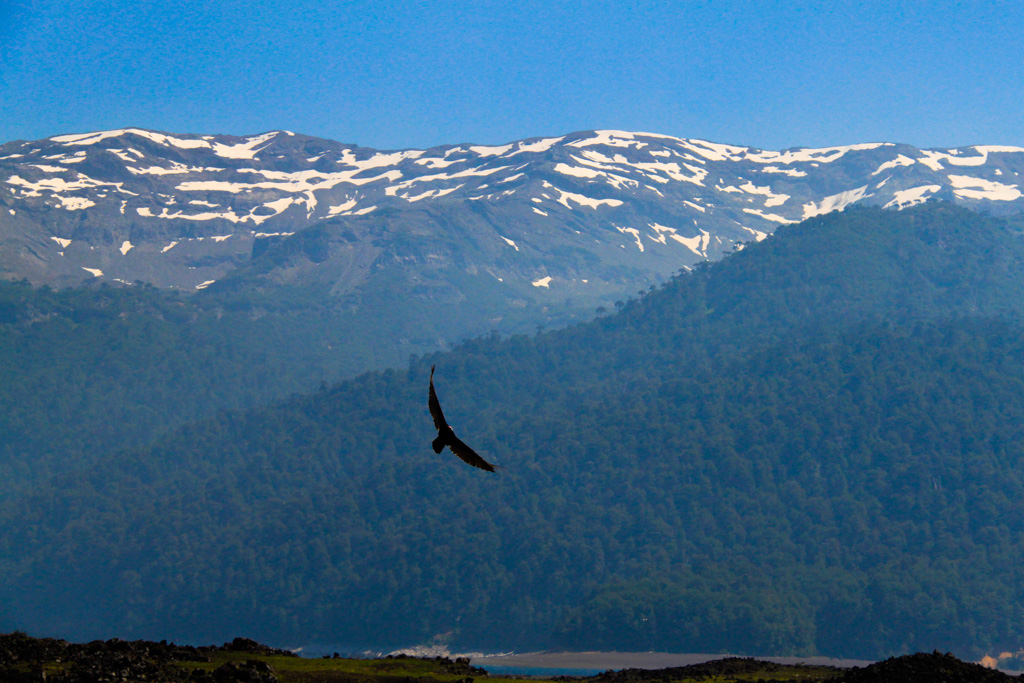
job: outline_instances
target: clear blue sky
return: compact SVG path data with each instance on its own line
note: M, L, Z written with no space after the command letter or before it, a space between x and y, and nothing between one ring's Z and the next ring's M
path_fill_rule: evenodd
M0 0L0 141L133 126L172 132L250 134L279 128L384 149L464 142L490 143L597 128L638 130L774 149L881 141L905 142L922 147L951 147L978 143L1024 145L1024 3L1014 2L820 2L720 1L633 2L533 0L502 1L156 0Z

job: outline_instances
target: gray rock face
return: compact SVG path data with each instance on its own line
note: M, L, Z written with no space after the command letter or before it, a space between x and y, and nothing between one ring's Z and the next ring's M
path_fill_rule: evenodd
M124 129L0 145L0 277L67 287L93 278L194 291L212 287L312 286L329 298L384 288L459 302L468 288L493 288L508 306L555 303L592 307L635 293L677 271L769 235L777 226L860 203L903 208L937 197L1001 215L1024 208L1020 186L1024 149L992 146L930 151L886 142L777 152L650 134L603 130L524 140L498 146L463 144L420 150L379 151L281 131L246 137L166 134L137 129Z

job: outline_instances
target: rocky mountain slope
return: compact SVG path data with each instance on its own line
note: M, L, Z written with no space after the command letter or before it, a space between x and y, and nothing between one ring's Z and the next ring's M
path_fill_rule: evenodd
M591 309L634 293L681 269L771 234L777 227L858 203L904 208L937 196L995 214L1018 213L1024 205L1019 185L1024 165L1024 149L994 145L932 151L888 143L773 151L644 133L592 131L493 146L464 144L420 150L381 151L280 131L245 137L167 134L138 129L121 129L0 145L0 277L71 286L92 278L193 291L231 282L242 289L287 286L314 287L318 294L334 298L393 287L456 302L472 289L493 289L500 308L564 304Z

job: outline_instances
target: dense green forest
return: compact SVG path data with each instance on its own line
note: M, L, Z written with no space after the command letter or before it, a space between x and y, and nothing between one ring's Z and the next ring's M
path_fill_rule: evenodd
M257 406L371 370L404 365L411 354L447 348L464 338L494 329L533 331L538 320L556 326L567 324L581 314L570 305L545 307L524 297L522 305L495 319L480 313L492 309L500 296L490 275L458 272L445 278L427 271L414 284L394 265L383 264L371 278L371 284L340 295L327 282L303 286L270 286L234 276L191 296L138 283L121 287L86 279L81 287L58 290L31 287L27 282L0 281L0 475L0 497L62 471L87 467L113 450L144 445L166 431L216 412ZM315 252L323 231L313 229L295 244ZM251 271L264 266L288 253L257 256Z
M206 306L194 298L171 295L151 288L102 286L60 290L34 289L26 283L0 283L0 464L0 492L15 491L55 472L83 468L114 449L143 445L167 429L202 418L218 408L244 408L287 395L290 391L314 388L326 370L300 348L261 343L268 337L284 337L289 323L276 317L254 320L249 316Z
M375 372L270 405L216 412L48 479L0 503L0 630L18 628L77 638L115 635L199 641L244 634L281 645L315 641L382 647L442 637L459 647L504 648L550 647L822 654L867 657L939 648L967 656L1019 648L1024 564L1024 239L1012 224L937 203L898 213L868 208L815 218L674 280L592 322L534 336L480 337L448 353L413 358L407 368ZM463 438L504 469L493 476L431 451L425 384L431 364L445 413Z
M250 408L371 369L400 364L412 353L447 345L443 319L428 320L429 310L417 316L410 300L400 307L391 303L389 317L368 317L351 311L359 305L318 296L318 292L278 291L273 299L230 289L187 296L148 287L85 286L56 291L0 280L0 460L0 495L10 494L58 472L85 468L112 451L145 444L168 430L222 410ZM380 344L381 334L397 337L402 326L416 331L393 344ZM360 302L380 310L382 302Z

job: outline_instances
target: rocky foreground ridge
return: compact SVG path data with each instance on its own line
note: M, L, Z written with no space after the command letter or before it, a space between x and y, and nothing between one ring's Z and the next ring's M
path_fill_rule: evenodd
M475 677L489 677L487 670L471 666L468 659L440 657L427 659L401 655L372 660L351 660L335 656L319 660L299 658L293 653L240 637L220 646L184 646L162 642L110 640L78 644L50 638L35 638L17 632L0 635L0 681L11 683L46 681L65 683L151 682L158 683L267 683L301 681L360 683L473 683ZM560 676L554 680L596 683L679 683L694 681L828 681L834 683L997 683L1021 680L1017 677L935 651L893 658L861 668L843 669L828 666L786 665L749 658L728 657L695 665L654 670L628 669L586 677Z
M57 681L71 683L97 683L109 681L151 681L161 683L188 681L196 683L227 683L235 681L269 682L278 680L270 666L255 657L268 655L294 657L290 652L269 647L248 639L238 638L221 646L183 646L165 642L125 641L116 639L78 644L51 638L33 638L22 633L0 634L0 679L6 683L19 683L23 681ZM190 665L213 663L215 655L247 654L244 661L227 661L214 668Z

